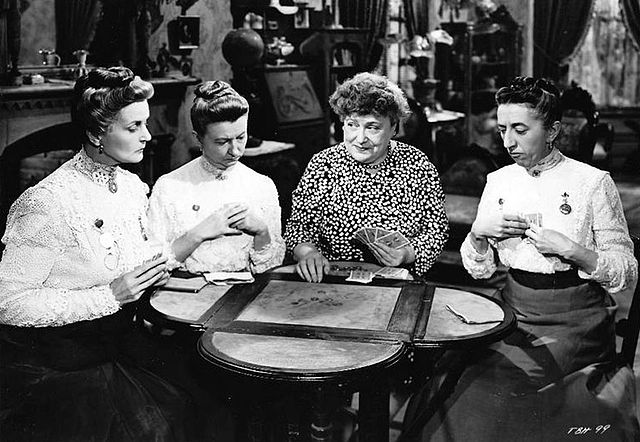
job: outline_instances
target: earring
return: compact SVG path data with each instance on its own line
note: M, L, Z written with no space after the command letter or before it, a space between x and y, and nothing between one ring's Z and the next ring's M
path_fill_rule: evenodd
M102 143L100 142L98 146L98 152L99 154L103 154L104 152L104 147Z

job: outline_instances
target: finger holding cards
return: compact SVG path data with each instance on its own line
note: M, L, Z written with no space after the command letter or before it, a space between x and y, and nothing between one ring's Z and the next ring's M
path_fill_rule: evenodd
M413 247L409 244L399 249L389 246L381 242L375 242L370 245L371 250L378 261L385 266L394 267L407 263L412 262L411 256L415 256L415 252L413 251Z

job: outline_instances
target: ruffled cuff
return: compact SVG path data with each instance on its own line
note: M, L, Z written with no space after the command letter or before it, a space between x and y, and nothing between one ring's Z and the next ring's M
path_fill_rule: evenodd
M285 248L285 244L282 238L278 235L272 235L270 243L266 246L259 250L251 249L249 252L249 257L251 265L251 269L253 273L262 273L278 265L282 264L284 258Z
M463 264L468 273L475 279L482 279L489 278L496 270L497 266L494 257L494 251L490 245L484 254L478 252L473 245L468 233L461 246L460 251Z
M626 289L628 285L627 278L630 269L624 269L624 265L607 253L597 252L598 255L596 268L593 272L588 273L578 268L578 274L581 279L592 280L598 283L610 294L617 293Z

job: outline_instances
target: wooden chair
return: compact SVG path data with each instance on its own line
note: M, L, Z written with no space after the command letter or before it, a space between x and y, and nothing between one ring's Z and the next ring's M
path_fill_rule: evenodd
M640 329L640 282L636 287L627 317L619 320L616 324L616 334L623 338L621 351L619 354L620 361L626 363L633 368L633 366ZM634 255L640 263L640 236L636 234L631 235L634 246Z

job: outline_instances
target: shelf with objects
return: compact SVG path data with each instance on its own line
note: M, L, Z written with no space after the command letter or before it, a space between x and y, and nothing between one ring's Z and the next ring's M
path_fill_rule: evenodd
M495 130L486 124L488 119L493 121L495 109L494 95L498 88L506 85L520 73L522 52L522 26L516 22L508 15L486 17L473 23L460 22L442 23L440 27L453 37L454 41L450 48L441 47L441 53L436 56L442 62L436 66L436 77L440 80L437 95L447 108L465 113L468 117L466 121L465 144L475 143L490 150L495 147Z

